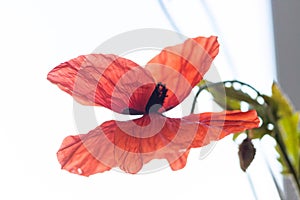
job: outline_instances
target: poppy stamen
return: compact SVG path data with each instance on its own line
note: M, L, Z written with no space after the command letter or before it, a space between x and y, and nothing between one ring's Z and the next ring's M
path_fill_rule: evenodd
M167 92L168 90L165 85L160 82L156 85L156 86L150 98L149 98L148 102L146 106L146 113L155 112L157 112L162 106L166 97L167 97Z

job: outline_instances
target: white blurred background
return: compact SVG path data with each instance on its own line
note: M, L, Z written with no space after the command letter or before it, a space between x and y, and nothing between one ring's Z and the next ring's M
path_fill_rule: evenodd
M264 156L270 157L270 162L276 171L280 170L270 141L257 145L258 151L256 158L249 168L248 175L240 170L237 153L238 145L229 137L219 142L211 153L203 159L199 159L200 148L192 150L186 167L182 170L174 172L168 168L158 172L144 175L131 175L120 173L114 170L86 178L62 171L56 157L56 153L64 137L77 133L73 115L73 101L71 97L46 80L47 73L60 63L83 54L91 53L101 43L120 33L140 28L160 28L178 31L189 37L218 35L222 50L215 60L215 64L223 80L237 79L251 84L263 93L269 94L272 81L276 78L271 9L270 0L230 0L224 1L212 0L208 1L192 0L188 1L176 0L154 1L122 0L100 1L93 0L79 1L62 1L13 0L0 2L0 55L1 61L0 84L1 97L0 102L0 154L1 158L0 171L0 199L127 199L244 199L280 199L266 165ZM99 115L104 112L102 121L112 117L103 110L96 109Z

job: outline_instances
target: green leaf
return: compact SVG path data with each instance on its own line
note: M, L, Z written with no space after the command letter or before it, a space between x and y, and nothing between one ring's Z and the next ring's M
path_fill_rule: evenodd
M283 155L281 151L285 150L288 157L295 171L298 178L300 178L300 141L299 118L299 113L295 112L293 107L289 100L280 89L278 85L275 82L272 87L272 94L271 98L265 100L269 103L271 110L269 114L272 114L275 121L276 125L279 129L277 134L279 134L283 144L277 144L277 151L279 152L281 158L279 160L283 166L284 169L283 172L290 172L285 162L282 158ZM282 150L278 145L283 145L284 147ZM279 142L281 141L276 141Z
M274 110L275 111L278 118L286 116L291 116L294 110L292 105L286 96L281 91L279 87L276 83L273 83L272 88L271 105Z
M280 119L279 119L278 123L282 139L283 139L286 149L288 155L291 162L294 167L294 169L299 169L299 160L300 154L299 145L299 132L298 127L299 119L299 115L300 114L296 113L290 116L286 116ZM298 172L297 171L299 177L299 170Z
M275 148L279 155L280 156L276 159L280 162L278 163L281 163L282 167L283 168L281 172L282 174L286 174L290 173L289 170L288 166L286 165L284 159L283 160L284 156L279 146L277 145L276 144Z

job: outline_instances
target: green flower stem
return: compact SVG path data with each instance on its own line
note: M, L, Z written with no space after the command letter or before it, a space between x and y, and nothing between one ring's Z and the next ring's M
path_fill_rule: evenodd
M244 86L246 86L250 88L256 92L257 94L257 96L262 96L260 92L250 85L246 83L240 81L234 80L229 80L231 81L217 82L218 83L204 84L206 85L199 87L201 86L198 86L199 90L197 92L193 101L191 110L191 114L194 113L195 108L196 104L196 101L200 93L205 89L210 88L208 87L213 87L217 86L224 85L227 83L232 83L230 84L237 83L238 83Z

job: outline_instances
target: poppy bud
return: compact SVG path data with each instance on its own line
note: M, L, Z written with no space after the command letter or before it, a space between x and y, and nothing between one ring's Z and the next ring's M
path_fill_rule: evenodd
M240 165L241 169L245 172L246 170L249 166L253 160L256 152L256 150L253 145L251 139L247 137L247 138L243 140L243 142L239 145L239 149L238 156L239 154Z

